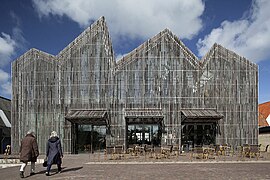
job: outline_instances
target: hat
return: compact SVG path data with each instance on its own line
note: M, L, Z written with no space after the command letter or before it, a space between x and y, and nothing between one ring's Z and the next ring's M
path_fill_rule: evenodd
M28 136L29 134L35 136L35 134L33 130L29 130L27 133Z
M58 136L56 131L52 131L50 137L57 137Z

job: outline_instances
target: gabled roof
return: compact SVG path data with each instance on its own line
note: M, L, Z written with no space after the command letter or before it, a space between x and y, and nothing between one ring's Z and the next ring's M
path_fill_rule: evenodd
M251 67L255 69L257 69L258 65L239 55L233 51L226 48L219 44L215 43L206 54L201 60L201 67L204 68L205 68L207 64L211 59L213 57L215 57L215 53L218 53L220 51L227 52L225 53L232 55L230 56L234 57L232 56L237 57L236 61L244 62L245 63ZM229 58L228 61L231 61Z
M10 122L11 118L11 100L8 99L0 96L0 127L6 127L10 128L11 126Z
M204 67L205 65L209 60L213 55L214 57L214 52L217 50L218 46L218 44L217 43L213 44L213 45L210 49L202 58L200 62L201 62L201 66Z
M60 51L56 57L57 60L60 61L61 61L63 57L67 54L69 54L72 49L73 48L78 46L79 45L84 45L84 43L82 43L87 36L87 35L91 33L95 33L96 30L100 29L109 35L109 34L106 22L104 16L101 17L87 28L77 37L62 50ZM109 36L109 40L111 43L111 39Z
M4 111L0 109L0 126L6 127L10 128L11 126L10 120L10 116L11 112L9 111ZM6 116L9 115L9 118Z
M162 31L142 44L132 51L123 57L123 58L116 62L116 70L121 69L136 59L131 57L137 54L143 50L148 51L148 47L151 43L160 41L165 35L176 44L180 48L187 58L187 59L195 68L202 69L206 67L208 62L210 61L212 57L215 57L215 53L219 51L225 51L237 57L237 61L240 61L245 63L256 70L258 66L245 58L238 55L234 52L223 47L215 43L205 56L203 57L201 61L192 53L192 51L187 48L181 40L168 29L167 28ZM31 54L36 53L46 56L50 58L50 60L55 60L61 62L64 56L71 53L70 51L74 48L84 44L83 42L89 33L95 33L96 29L100 29L105 32L108 36L108 41L110 46L112 47L111 38L109 37L109 32L106 23L105 18L102 16L96 21L92 24L86 29L76 38L74 40L55 56L33 48L28 51L14 61L13 62L24 60L25 61ZM50 62L52 61L47 61Z
M31 58L32 56L37 54L47 57L50 60L48 60L44 60L47 62L52 63L52 61L49 61L52 60L54 60L55 56L45 52L37 49L36 48L32 48L30 49L22 55L19 57L14 61L11 63L13 64L17 62L18 63L24 63L29 60L31 60ZM35 60L37 60L37 58L32 58Z
M167 35L169 37L174 41L185 54L189 57L188 59L192 65L199 69L202 68L202 69L206 67L207 63L211 60L212 57L215 57L215 53L219 51L224 51L235 57L237 57L236 59L237 61L241 61L245 63L253 68L257 69L257 65L254 63L241 56L230 50L216 43L215 43L201 60L197 59L199 58L193 54L192 51L187 48L181 40L168 29L167 28L162 31L139 46L132 51L127 54L119 60L116 63L116 69L118 70L122 69L122 68L135 60L136 59L132 58L134 55L138 54L141 50L149 51L148 47L150 43L158 42L161 38Z
M11 111L11 100L4 97L0 96L0 109L3 110L7 111Z
M62 50L55 56L40 50L33 48L30 49L22 55L12 62L13 63L28 60L30 56L36 53L45 56L46 56L52 60L61 60L61 56L62 57L67 53L75 46L80 43L85 36L92 31L94 31L98 28L100 28L105 31L107 31L108 30L105 19L103 16L96 21L92 24L86 29L77 37ZM48 61L46 62L50 62L52 61ZM109 39L110 41L112 40L110 39Z
M199 68L200 62L199 64L199 59L186 47L182 41L167 28L165 29L153 37L146 41L142 44L116 62L116 69L119 70L123 68L125 66L135 60L131 57L137 54L143 50L148 51L151 49L148 49L150 44L153 43L160 41L164 37L166 36L170 38L170 40L174 41L177 46L185 53L185 55L189 57L188 59L192 65L198 68Z
M270 114L270 101L268 102L264 102L266 103L259 104L258 108L259 114L259 118L258 122L259 120L258 124L259 122L259 127L269 126L268 121L267 123L266 119Z

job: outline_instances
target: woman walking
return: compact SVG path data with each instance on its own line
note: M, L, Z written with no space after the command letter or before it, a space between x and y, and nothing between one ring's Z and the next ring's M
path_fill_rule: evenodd
M20 161L23 162L20 169L20 177L23 178L24 178L24 174L25 168L29 161L30 163L31 161L31 171L30 176L34 175L35 173L35 163L37 160L38 155L39 157L39 152L37 143L34 132L35 131L29 130L24 138L22 139L20 149Z
M62 150L61 143L59 138L56 132L57 131L52 131L50 137L50 138L47 143L47 148L46 152L47 160L47 168L46 175L49 177L52 164L57 164L58 169L58 173L62 172L61 171L61 167L63 155Z

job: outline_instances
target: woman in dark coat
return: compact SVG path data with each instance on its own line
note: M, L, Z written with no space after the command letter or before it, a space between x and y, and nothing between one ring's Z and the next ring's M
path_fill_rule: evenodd
M47 168L46 175L48 176L50 175L50 171L52 164L57 164L58 169L58 173L62 172L61 171L61 167L63 155L62 150L61 144L60 140L55 131L52 131L51 134L50 138L47 143L47 148L46 152L47 158Z
M28 162L31 162L31 171L30 175L34 175L35 173L35 163L37 160L37 158L39 155L38 147L36 139L33 130L32 132L31 130L27 132L26 136L22 139L20 149L20 161L23 162L20 169L20 177L23 178L24 176L24 171L26 166Z

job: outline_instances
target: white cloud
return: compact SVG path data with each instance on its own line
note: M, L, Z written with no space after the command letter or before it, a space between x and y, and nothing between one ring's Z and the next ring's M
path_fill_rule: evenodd
M4 66L5 65L11 61L11 56L14 54L16 43L10 36L10 35L7 34L2 32L0 36L0 66Z
M241 55L246 57L254 62L258 62L265 59L270 58L270 53L269 49L270 45L270 0L254 0L250 12L250 16L245 18L240 19L232 22L228 21L222 22L220 27L212 30L211 33L205 36L204 39L199 39L197 46L199 51L199 55L203 57L215 42L224 46L229 49L233 50Z
M2 93L5 95L10 96L12 92L12 86L10 81L6 81L8 82L3 83L1 86Z
M1 69L0 70L0 90L1 94L8 95L12 94L11 93L11 88L10 75L6 72Z
M11 95L11 79L9 74L3 70L1 69L10 68L10 64L11 62L14 58L18 49L25 49L25 46L28 42L24 39L22 31L20 28L20 19L14 12L10 12L11 19L15 24L15 25L12 30L12 34L10 35L6 33L2 32L0 34L0 94L7 95L7 96Z
M2 83L8 80L9 78L9 74L1 69L0 70L0 83Z
M170 29L182 38L187 38L189 39L196 35L202 27L202 21L200 17L204 10L204 5L203 0L170 0L170 2L162 0L124 0L126 1L118 0L75 0L33 0L33 4L40 16L49 16L51 15L66 16L84 27L88 26L92 21L97 19L102 16L105 16L107 22L111 33L114 38L118 36L129 36L135 38L148 38L156 34L166 28Z
M20 28L20 20L18 16L13 12L10 12L11 19L15 24L15 25L12 29L12 33L11 35L4 32L1 32L0 35L0 67L2 67L2 68L9 64L13 59L17 49L24 49L26 44L27 44L27 41L24 39L22 31Z

